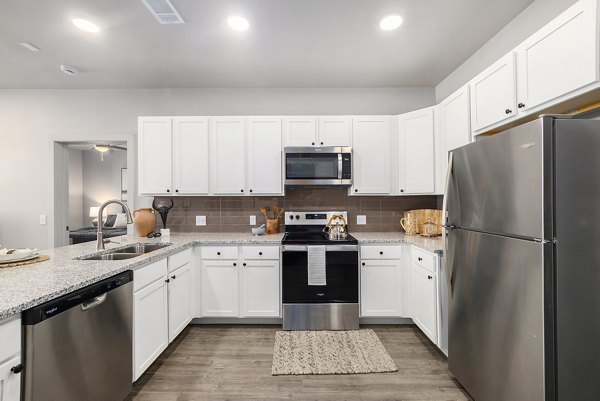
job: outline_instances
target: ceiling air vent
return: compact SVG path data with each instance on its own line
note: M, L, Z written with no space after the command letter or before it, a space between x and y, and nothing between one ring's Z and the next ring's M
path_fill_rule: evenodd
M142 0L142 1L157 19L161 24L180 24L184 23L182 18L169 0Z

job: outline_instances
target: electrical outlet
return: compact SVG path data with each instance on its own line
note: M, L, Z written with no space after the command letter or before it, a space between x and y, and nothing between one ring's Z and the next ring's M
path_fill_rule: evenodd
M253 226L255 226L257 224L256 215L250 215L249 218L249 224Z
M357 215L356 225L365 225L367 224L366 219L366 215Z
M196 216L196 226L206 226L206 216Z
M46 225L47 223L47 216L42 214L42 215L39 216L39 221L40 225Z

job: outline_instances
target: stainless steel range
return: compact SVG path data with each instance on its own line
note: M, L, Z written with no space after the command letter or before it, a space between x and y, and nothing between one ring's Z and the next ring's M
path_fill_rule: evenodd
M282 241L282 280L283 330L351 330L359 328L359 272L358 241L347 233L347 212L312 212L285 212L286 231Z

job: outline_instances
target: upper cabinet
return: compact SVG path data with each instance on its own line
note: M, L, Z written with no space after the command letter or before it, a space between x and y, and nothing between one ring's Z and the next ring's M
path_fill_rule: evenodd
M491 66L471 81L470 85L471 107L471 121L473 131L477 131L509 118L516 114L516 94L515 71L515 61L514 52L510 53Z
M140 117L138 120L138 144L139 148L138 161L138 168L139 190L140 194L170 194L172 191L172 122L170 117Z
M205 117L175 117L173 120L173 184L175 193L181 195L205 195L209 193L209 134L208 119Z
M518 100L520 111L524 112L551 101L598 80L598 59L599 43L597 26L598 22L597 7L597 0L583 0L578 2L517 47L518 91Z
M244 195L245 191L245 169L246 161L245 118L241 117L216 117L211 119L211 193L218 195Z
M355 116L352 123L353 163L352 171L353 177L353 185L350 190L350 195L389 195L391 191L390 157L391 151L391 116Z
M433 107L409 113L398 116L398 152L399 158L398 162L399 194L430 194L434 192L434 111Z
M250 117L247 122L248 127L247 138L247 186L249 194L260 195L274 194L275 195L283 193L283 183L282 178L283 174L282 153L282 117Z
M469 89L467 84L440 103L439 107L440 129L444 138L445 150L445 158L447 158L447 153L470 142L471 137Z
M285 118L284 122L285 126L285 142L286 146L351 146L351 116L321 116L317 117L307 116L292 116Z

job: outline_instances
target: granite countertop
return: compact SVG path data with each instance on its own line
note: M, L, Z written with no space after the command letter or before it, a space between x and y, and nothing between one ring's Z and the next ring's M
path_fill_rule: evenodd
M106 246L107 250L124 247L131 244L144 243L169 243L170 246L131 259L112 261L104 261L78 260L77 258L97 253L95 249L95 241L41 251L40 253L51 257L48 261L30 265L0 269L0 319L13 315L127 270L135 270L152 262L196 245L256 245L263 244L280 245L283 234L260 236L254 236L248 233L174 233L169 237L162 237L151 239L130 236L114 237ZM441 238L434 239L407 235L401 233L352 233L362 243L411 243L433 252L441 252L443 245Z

